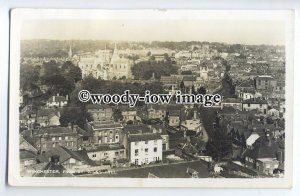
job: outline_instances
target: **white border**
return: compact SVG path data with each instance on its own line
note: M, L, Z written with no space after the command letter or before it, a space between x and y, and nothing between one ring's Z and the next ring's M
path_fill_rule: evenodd
M9 151L8 180L10 185L15 186L56 186L107 187L194 187L217 188L290 188L292 185L292 150L293 110L293 90L294 34L294 13L290 10L281 10L273 11L267 10L253 11L211 10L207 11L201 10L96 10L32 9L16 9L11 12L10 57L10 66L9 125ZM284 178L239 179L216 179L212 178L192 179L146 179L124 178L91 178L85 177L63 178L45 178L23 177L19 176L19 111L18 105L19 101L19 95L20 33L22 22L29 19L84 19L91 19L100 18L105 19L120 18L125 18L144 19L148 17L152 19L179 19L183 17L196 19L221 19L227 19L239 17L241 19L261 19L270 20L277 19L284 20L287 26L286 41L286 106L286 144L285 149L286 155L285 170L285 174Z

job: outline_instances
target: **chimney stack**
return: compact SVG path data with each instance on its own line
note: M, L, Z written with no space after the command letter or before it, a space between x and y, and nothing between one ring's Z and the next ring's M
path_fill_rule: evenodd
M66 96L66 100L68 100L68 93Z
M72 123L68 123L68 128L71 129L72 129Z

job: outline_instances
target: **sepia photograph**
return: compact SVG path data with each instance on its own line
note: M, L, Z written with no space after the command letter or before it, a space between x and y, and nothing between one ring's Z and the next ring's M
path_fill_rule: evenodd
M12 186L72 186L95 187L187 187L290 188L292 184L293 86L293 39L294 12L289 10L268 11L238 10L111 10L15 9L11 11L10 61L9 145L8 180Z

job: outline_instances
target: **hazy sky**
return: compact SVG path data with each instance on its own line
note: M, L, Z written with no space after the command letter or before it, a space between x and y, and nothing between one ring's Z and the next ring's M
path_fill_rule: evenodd
M72 20L27 20L22 24L21 39L57 39L61 40L76 39L86 39L136 41L201 41L252 44L285 45L285 27L283 22L268 20L180 20L133 20L84 20L80 19Z

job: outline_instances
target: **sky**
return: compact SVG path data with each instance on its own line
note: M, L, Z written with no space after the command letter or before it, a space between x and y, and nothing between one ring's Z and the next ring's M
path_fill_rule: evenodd
M250 44L285 45L285 23L281 21L271 20L244 20L232 19L228 20L216 19L209 20L193 19L180 19L164 20L150 19L142 20L128 19L124 20L120 19L116 19L110 20L106 19L95 20L73 19L45 19L41 20L25 20L22 25L21 36L21 40L32 39L43 39L66 40L74 39L87 40L103 40L126 41L200 41L233 43Z

